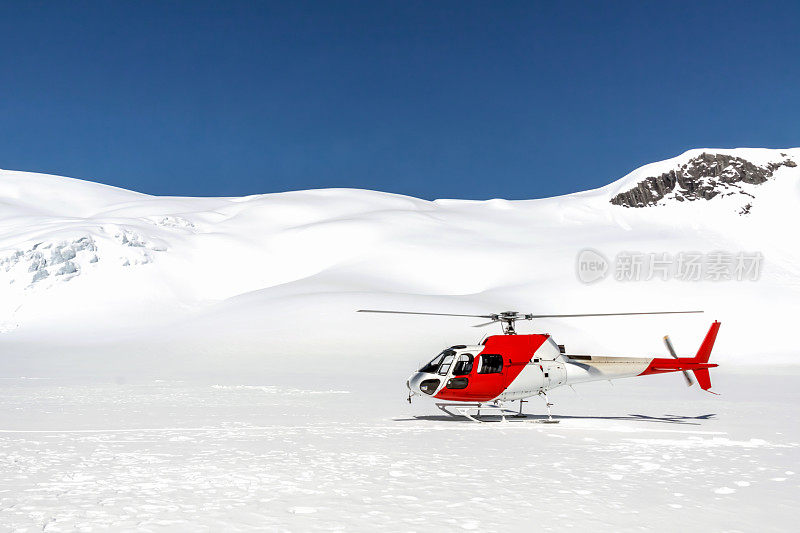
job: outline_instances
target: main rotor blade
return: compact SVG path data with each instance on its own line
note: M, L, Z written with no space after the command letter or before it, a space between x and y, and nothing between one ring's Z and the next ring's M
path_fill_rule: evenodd
M493 319L494 315L483 315L461 314L440 313L422 312L394 311L390 310L365 310L363 309L356 312L395 314L417 315L440 316L446 316L465 317L478 318Z
M572 314L559 314L537 315L526 315L532 318L556 318L579 317L615 316L640 315L680 314L697 313L703 313L704 311L700 310L698 311L664 311L642 312L605 313Z
M677 359L679 358L675 351L670 339L668 335L664 337L664 341L667 348L669 352L673 358ZM686 382L687 386L692 386L694 383L694 381L687 371L682 371L682 372Z
M583 317L619 316L640 315L684 314L691 313L702 313L705 311L655 311L651 312L634 312L612 313L594 313L572 314L522 314L520 313L513 317L508 317L516 320L530 320L536 318L560 318ZM381 310L361 309L356 312L392 314L419 315L432 316L447 316L460 317L481 318L490 319L495 322L498 318L505 316L501 314L478 315L468 314L439 313L425 312L417 312L386 310Z
M476 325L475 325L471 327L476 327L476 328L488 326L494 324L498 322L498 320L492 320L492 321Z

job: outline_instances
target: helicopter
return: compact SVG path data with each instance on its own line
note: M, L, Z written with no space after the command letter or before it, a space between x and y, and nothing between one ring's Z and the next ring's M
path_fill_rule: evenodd
M417 396L440 400L435 406L450 416L462 416L479 423L481 414L500 415L505 422L506 416L523 417L523 403L532 396L542 396L547 409L547 418L539 421L547 423L558 423L553 418L547 392L558 387L588 382L681 371L688 387L695 383L689 372L693 373L700 387L712 394L709 369L719 366L708 362L721 323L714 320L694 357L678 357L668 335L663 339L671 358L647 357L614 357L571 354L548 334L516 334L516 322L545 318L563 318L704 313L702 311L667 311L566 314L531 314L512 311L481 315L362 309L357 312L392 314L480 318L488 321L472 327L479 327L501 324L502 335L488 335L478 344L449 346L410 376L406 383L409 392L408 401ZM518 413L505 408L504 403L519 401Z

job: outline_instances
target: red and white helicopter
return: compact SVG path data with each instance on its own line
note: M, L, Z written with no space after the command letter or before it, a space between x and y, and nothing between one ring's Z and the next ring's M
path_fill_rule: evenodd
M518 416L523 416L522 409L525 398L540 395L545 399L548 415L546 422L558 422L552 418L547 391L558 387L592 381L607 380L671 372L682 372L689 387L694 383L688 371L693 372L701 388L707 391L711 388L709 369L719 365L708 362L720 325L719 321L713 322L695 357L678 357L668 337L663 337L671 358L653 358L613 357L569 354L547 334L516 334L515 325L516 321L552 318L699 313L703 311L662 311L650 312L539 315L509 311L497 314L481 315L375 310L360 310L358 312L482 318L490 321L473 327L481 327L499 323L503 326L503 335L488 335L480 344L450 346L412 375L407 381L409 403L414 395L442 400L436 406L448 414L458 416L448 409L453 408L458 414L479 422L480 412L504 416L512 411L503 408L503 402L520 401Z

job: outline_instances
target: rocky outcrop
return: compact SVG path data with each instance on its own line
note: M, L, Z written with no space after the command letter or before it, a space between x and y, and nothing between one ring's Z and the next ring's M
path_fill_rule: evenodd
M756 165L742 158L723 154L703 153L675 169L657 176L649 177L640 182L633 188L614 196L611 200L612 204L627 207L643 207L655 205L669 195L678 201L709 200L717 195L737 192L751 196L740 188L740 183L759 184L768 180L779 167L795 167L796 163L789 159L762 166Z

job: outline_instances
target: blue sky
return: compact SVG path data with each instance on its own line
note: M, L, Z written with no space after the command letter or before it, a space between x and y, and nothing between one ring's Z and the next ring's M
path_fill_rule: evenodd
M322 187L359 187L432 198L538 198L601 186L643 164L673 156L692 147L800 146L800 2L415 2L391 2L0 2L0 168L53 173L93 180L153 194L208 196L249 194Z

